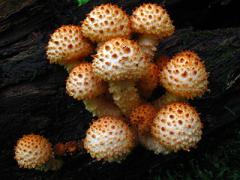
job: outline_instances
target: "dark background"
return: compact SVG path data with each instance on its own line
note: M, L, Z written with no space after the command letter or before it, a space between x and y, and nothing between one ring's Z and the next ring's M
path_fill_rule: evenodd
M24 134L37 133L44 135L54 143L83 138L85 133L92 116L84 110L82 103L75 101L65 94L65 81L67 74L61 67L48 64L45 58L45 47L51 33L62 24L78 24L94 6L103 2L116 2L130 13L134 7L144 2L161 2L166 7L174 22L176 28L180 30L174 37L160 45L160 51L165 51L165 47L170 47L167 53L171 54L184 47L195 47L203 57L211 59L211 55L221 48L216 50L209 45L211 50L207 51L208 44L215 44L220 34L225 38L221 42L230 41L228 48L235 53L234 48L239 49L239 29L240 21L239 7L236 0L219 0L201 1L185 0L145 1L134 0L130 1L97 1L93 0L79 8L74 1L67 0L49 1L34 0L10 1L0 0L0 112L0 179L117 179L138 179L142 178L157 179L240 179L239 167L240 137L239 109L229 109L229 115L222 110L222 106L236 107L239 103L240 93L236 93L236 89L239 90L239 81L228 91L227 80L238 76L240 69L240 64L234 61L236 65L229 63L230 68L225 67L226 71L233 69L232 77L228 74L211 85L213 90L212 94L208 95L202 100L191 102L199 108L206 123L205 135L198 148L190 153L179 153L164 157L159 157L139 147L121 164L103 164L99 162L92 162L90 156L77 154L71 157L64 157L65 164L60 171L44 173L32 170L19 169L13 158L14 154L13 149L17 139ZM215 70L210 61L207 65L209 69L213 69L212 79L217 78L218 75L226 73L221 65ZM175 39L188 37L188 31L191 35L187 45L182 44L173 50ZM206 42L205 48L202 42L209 36L213 37ZM211 30L201 34L198 40L198 33L203 30ZM235 33L238 38L236 41L232 39ZM213 117L219 117L222 112L221 121ZM225 34L225 28L234 27L231 30L227 29ZM185 28L187 33L181 32ZM235 42L236 46L230 46ZM223 71L219 74L218 69ZM236 115L230 116L231 112ZM239 50L237 56L240 57ZM227 48L223 45L222 49Z

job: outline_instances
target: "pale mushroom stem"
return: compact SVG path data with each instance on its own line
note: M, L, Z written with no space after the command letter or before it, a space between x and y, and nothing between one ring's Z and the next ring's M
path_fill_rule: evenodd
M159 98L152 102L154 103L152 103L153 105L156 109L160 109L163 105L165 105L175 102L184 102L188 101L184 98L173 95L172 93L167 92Z
M106 95L102 95L97 97L96 98L83 100L84 104L85 104L85 108L90 112L91 112L93 116L101 117L106 116L122 117L123 116L120 110L117 106L112 99L108 98Z
M140 97L135 86L135 83L132 81L112 81L110 82L109 83L109 91L113 96L113 98L118 107L119 107L124 115L129 116L132 110L141 104L142 104L141 98Z
M142 47L142 51L150 58L151 58L152 61L157 48L159 42L159 40L156 36L152 35L147 35L141 34L143 35L140 35L137 41L140 46Z

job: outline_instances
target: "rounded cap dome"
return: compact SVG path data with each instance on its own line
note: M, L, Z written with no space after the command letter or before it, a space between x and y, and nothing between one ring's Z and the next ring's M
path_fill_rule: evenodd
M155 4L147 3L149 4L144 4L135 9L132 14L131 19L132 27L133 31L138 33L152 35L156 36L159 38L164 38L169 36L173 34L175 29L169 16L166 10L160 6Z
M81 63L71 71L67 80L66 85L66 90L69 95L78 100L89 99L93 98L99 95L104 93L107 89L107 85L100 79L93 74L92 69L92 64L90 63Z
M91 45L83 36L81 32L81 28L80 26L70 25L64 25L59 28L52 34L50 39L48 43L46 54L47 54L47 59L48 59L50 63L62 64L66 64L80 59L89 55L92 53L93 49Z
M173 94L181 97L190 98L190 99L199 96L201 96L209 89L207 88L208 84L208 74L206 70L204 65L199 57L196 53L189 51L184 51L175 55L163 68L160 75L160 82L163 87Z
M130 116L130 124L137 129L140 134L144 134L149 132L152 122L156 115L157 111L152 105L148 104L144 104L144 105L139 106L133 110Z
M125 122L118 118L107 116L108 117L103 117L93 122L93 123L87 131L86 136L84 140L84 146L87 151L92 157L98 159L96 160L101 160L111 162L116 161L114 162L119 162L125 158L132 150L135 145L135 137L133 133Z
M150 62L146 58L138 44L134 41L122 38L115 38L103 44L99 49L93 60L93 70L96 75L101 78L107 81L120 80L135 80L141 78L146 72Z
M153 90L157 87L159 80L159 69L157 65L153 63L150 63L146 73L140 80L138 83L138 87L142 96L147 97L148 97L152 94Z
M158 113L153 122L151 132L154 137L159 140L160 143L166 147L174 151L183 150L187 150L187 151L191 148L196 146L196 144L200 141L202 133L202 129L203 125L202 124L198 113L193 107L186 103L179 102L177 103L172 103L162 107Z
M17 141L17 145L15 147L15 158L17 162L20 167L27 168L29 169L38 167L44 164L52 158L53 158L53 153L51 145L51 143L49 143L47 139L42 136L33 134L29 134L31 135L25 135L20 139Z
M96 7L91 11L83 22L82 25L82 32L85 37L87 37L93 41L98 42L106 41L116 37L127 37L130 35L131 31L130 19L126 13L116 5L109 4L105 4Z

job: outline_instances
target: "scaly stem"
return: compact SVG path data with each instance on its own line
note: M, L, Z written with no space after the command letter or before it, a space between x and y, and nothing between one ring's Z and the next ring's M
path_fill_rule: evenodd
M114 103L114 101L105 95L103 95L92 99L84 100L83 101L87 110L93 114L93 116L101 117L104 116L109 116L122 117L122 114L119 108Z
M150 35L140 35L137 41L138 41L138 44L142 47L142 51L152 60L154 56L156 49L157 51L158 42L159 44L159 39L157 37Z
M141 104L142 102L137 91L137 87L136 89L135 84L133 81L111 81L113 82L109 82L109 91L113 96L113 98L118 107L119 107L124 115L129 116L132 110Z

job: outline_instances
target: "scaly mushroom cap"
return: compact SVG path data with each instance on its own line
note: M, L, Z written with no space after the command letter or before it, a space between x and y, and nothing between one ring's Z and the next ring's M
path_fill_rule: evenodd
M15 158L18 164L21 168L27 168L29 169L38 167L44 164L52 158L53 158L53 153L51 143L49 143L47 139L42 136L33 134L28 134L30 135L25 135L20 139L17 142L17 144L15 148Z
M120 37L126 37L126 38L130 35L131 31L130 19L126 13L116 5L108 4L104 4L106 5L101 5L96 7L91 11L83 22L82 25L82 32L84 36L89 38L90 39L95 42L101 42L109 40L113 38Z
M191 99L195 97L200 97L208 90L207 85L208 87L208 74L206 70L204 65L199 57L196 53L189 51L184 51L175 55L163 68L160 75L160 81L161 85L174 95L186 98Z
M202 133L202 128L203 126L197 111L193 107L186 103L179 102L177 103L172 103L162 107L155 118L153 122L151 132L154 137L159 140L160 143L169 149L176 151L181 150L185 150L189 151L190 148L195 147L198 142L200 141Z
M149 62L144 55L141 49L137 43L131 40L126 39L122 38L115 38L103 44L99 49L93 60L93 70L96 75L101 78L107 81L120 80L133 80L141 78L146 72L149 65Z
M172 150L168 149L160 143L160 141L149 134L139 134L138 138L141 145L142 145L148 150L152 151L156 154L169 154L171 151Z
M151 96L151 95L153 91L157 86L159 81L159 69L157 65L153 63L150 63L146 73L140 80L138 83L138 87L142 96L147 97Z
M149 132L151 127L152 122L156 115L157 111L151 104L145 104L140 106L139 106L133 110L130 116L130 123L133 127L137 127L136 128L140 135L141 134L145 134Z
M173 34L175 29L169 16L166 10L160 6L155 4L147 3L149 4L144 4L135 9L131 17L132 28L134 32L140 33L142 34L153 35L159 38L159 39L167 37Z
M67 64L78 60L91 54L93 50L93 48L89 42L84 38L81 32L81 28L80 26L70 25L64 25L57 29L51 36L50 40L49 40L46 53L47 53L47 59L48 59L50 63L63 64Z
M90 63L81 63L71 71L67 80L66 85L66 90L69 96L72 96L73 98L78 100L89 99L93 98L103 93L107 90L107 85L102 80L95 76L92 70L92 64Z
M130 129L127 124L120 119L119 118L107 116L108 117L103 117L93 122L93 123L87 131L86 136L84 140L84 147L91 156L92 157L98 159L96 160L101 160L111 162L119 162L124 159L131 152L135 145L135 137L133 133Z

